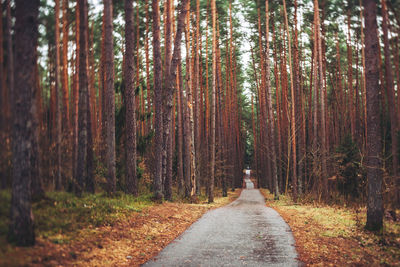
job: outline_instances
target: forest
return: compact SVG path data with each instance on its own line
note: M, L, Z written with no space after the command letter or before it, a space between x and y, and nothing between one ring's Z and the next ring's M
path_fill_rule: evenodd
M0 266L73 265L136 266L147 262L207 212L214 212L233 201L240 201L251 183L263 197L263 204L277 211L293 233L299 260L307 265L371 265L394 266L400 262L400 4L397 0L116 0L0 0ZM136 240L129 245L122 240Z

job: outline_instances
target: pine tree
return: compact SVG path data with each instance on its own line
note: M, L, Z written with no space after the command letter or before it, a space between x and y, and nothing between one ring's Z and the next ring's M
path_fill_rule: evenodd
M114 193L116 189L116 166L115 137L115 103L114 80L114 56L113 33L113 5L111 0L104 0L104 64L105 86L104 90L105 92L105 113L107 117L105 126L106 130L106 156L107 178L108 187L107 188L108 193Z
M11 208L10 225L8 239L21 246L30 246L35 244L34 221L31 206L31 180L38 177L32 177L32 167L31 162L32 152L32 136L36 130L33 128L37 125L33 122L34 116L33 112L35 103L34 98L36 88L35 81L36 51L38 39L38 24L39 0L28 1L16 0L15 47L15 65L16 69L15 90L13 106L14 121L13 126L13 178Z
M382 182L382 148L380 130L380 113L379 108L380 100L379 93L380 89L379 85L378 56L377 50L379 49L377 31L377 8L374 0L363 0L364 7L365 27L365 54L366 76L367 118L367 125L368 129L367 140L367 164L368 194L367 217L366 228L373 230L378 230L382 229L383 223L383 207L381 190Z
M126 108L125 112L126 138L125 150L126 168L126 184L128 193L136 195L138 194L136 168L136 116L135 93L135 79L134 48L136 38L135 35L133 13L133 0L125 0L125 77L125 100L124 98Z

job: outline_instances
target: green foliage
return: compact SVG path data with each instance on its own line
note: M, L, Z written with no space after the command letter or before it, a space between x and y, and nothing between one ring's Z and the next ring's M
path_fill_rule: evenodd
M341 194L354 199L358 198L362 194L365 181L361 172L360 161L360 153L357 145L352 139L350 135L347 135L337 149L337 153L336 156L339 167L339 174L337 186Z
M71 193L61 192L48 192L45 199L44 199L32 205L35 221L35 228L37 236L48 238L55 243L64 243L78 234L80 229L86 228L90 226L97 227L107 225L111 225L118 221L124 220L133 212L139 212L146 207L152 205L151 194L144 194L138 197L118 192L112 197L108 197L105 193L91 194L84 194L80 199ZM7 191L0 191L0 201L3 205L0 205L0 239L6 236L8 229L11 193L8 189ZM58 235L67 235L63 239L57 238Z

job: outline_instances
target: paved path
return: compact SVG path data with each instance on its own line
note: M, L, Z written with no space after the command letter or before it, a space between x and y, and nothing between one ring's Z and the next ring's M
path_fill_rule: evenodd
M178 238L170 244L155 258L148 262L143 266L297 266L301 264L296 260L297 254L294 247L294 240L289 227L275 210L265 206L265 201L259 190L255 189L247 174L245 180L247 189L243 190L239 198L229 205L208 212Z

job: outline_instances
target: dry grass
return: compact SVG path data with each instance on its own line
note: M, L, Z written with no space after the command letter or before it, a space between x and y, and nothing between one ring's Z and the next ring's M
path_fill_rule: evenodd
M7 250L2 252L0 259L0 266L138 266L158 254L163 248L177 237L208 210L228 204L239 196L241 190L229 193L228 197L222 198L219 191L213 204L202 203L196 204L169 202L158 204L153 203L139 211L134 211L124 215L123 219L117 220L111 225L104 225L96 227L89 224L71 237L70 233L55 233L48 237L38 236L36 245L31 248L19 248L8 246ZM69 240L66 242L54 242L54 240Z
M274 201L272 195L266 190L261 189L266 199L267 206L271 207L278 211L291 228L296 241L296 248L300 256L300 260L308 266L400 266L400 226L399 222L385 221L383 233L377 234L364 230L366 218L366 212L365 208L356 210L338 207L334 207L322 205L300 204L293 203L289 197L281 196L279 201Z

